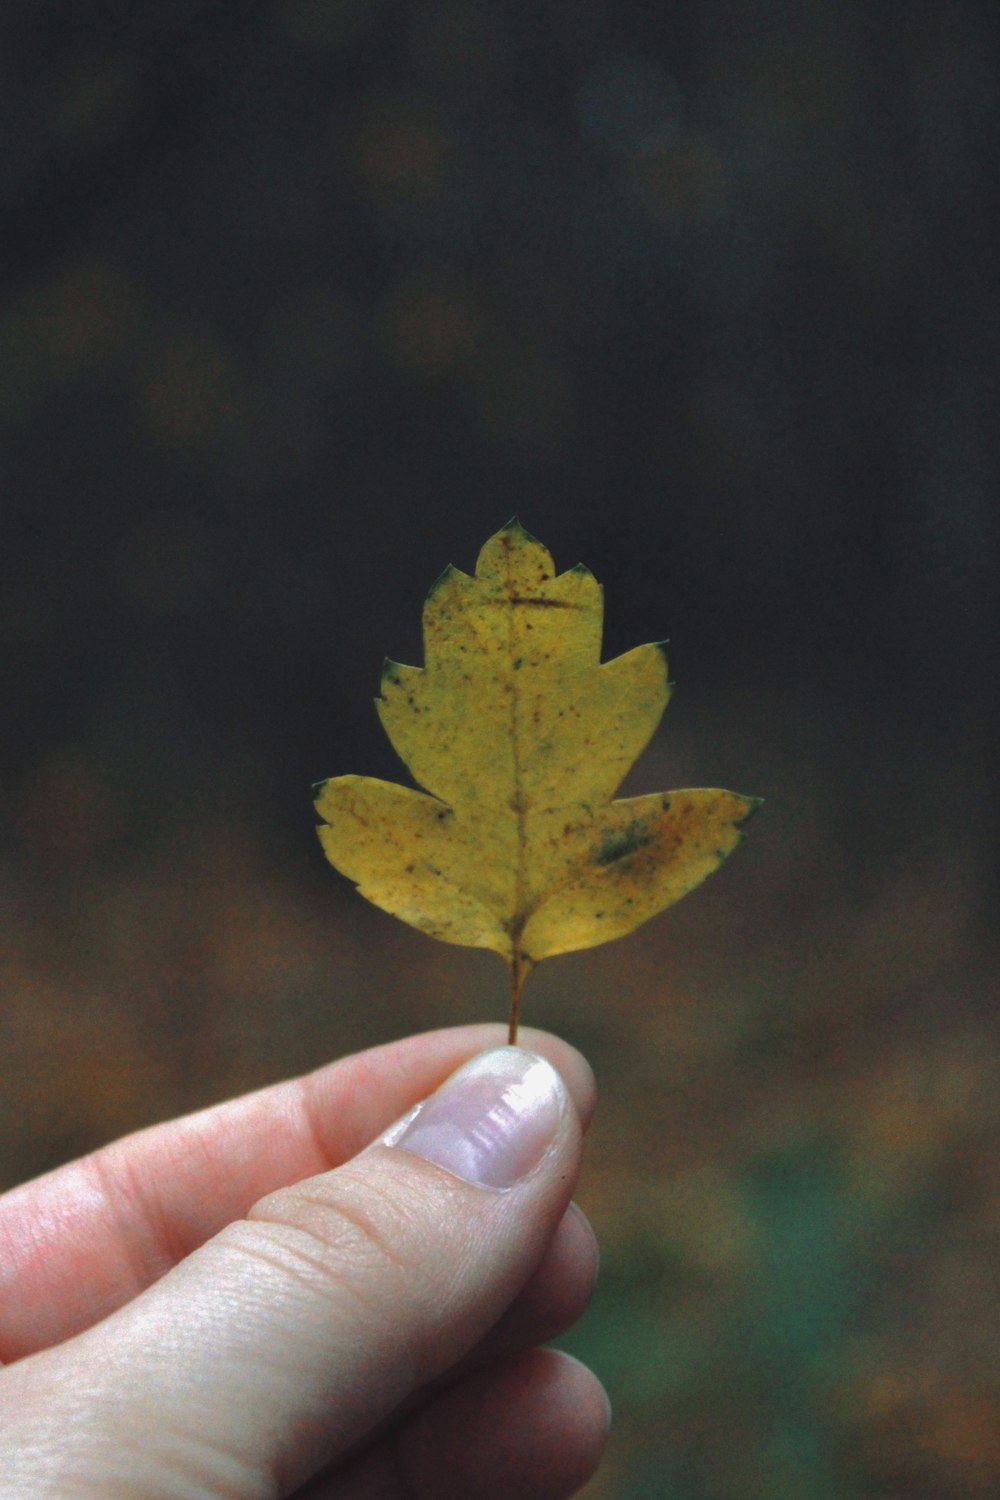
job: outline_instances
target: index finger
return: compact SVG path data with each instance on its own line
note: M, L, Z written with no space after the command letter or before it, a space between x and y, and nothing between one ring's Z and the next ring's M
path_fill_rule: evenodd
M0 1196L0 1362L10 1362L80 1332L128 1301L269 1192L337 1166L352 1157L471 1056L506 1040L505 1027L480 1025L424 1033L337 1061L301 1078L286 1081L186 1117L141 1131ZM522 1045L546 1057L560 1071L584 1122L593 1110L593 1075L577 1051L550 1034L522 1030Z

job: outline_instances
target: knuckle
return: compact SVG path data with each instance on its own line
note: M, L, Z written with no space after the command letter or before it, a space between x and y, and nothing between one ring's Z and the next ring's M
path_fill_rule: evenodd
M359 1191L339 1174L325 1183L315 1180L270 1194L255 1204L246 1217L256 1235L263 1235L268 1253L284 1261L287 1269L323 1288L349 1293L359 1301L390 1295L390 1288L405 1278L412 1293L414 1280L420 1277L420 1257L406 1250L412 1239L410 1216L395 1196L384 1192L375 1197L367 1185Z

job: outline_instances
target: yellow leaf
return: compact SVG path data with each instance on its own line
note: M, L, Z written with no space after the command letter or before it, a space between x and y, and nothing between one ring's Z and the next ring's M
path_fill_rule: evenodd
M433 585L423 610L424 668L385 663L377 708L388 737L424 792L352 774L322 782L315 806L324 821L318 831L328 858L371 902L444 941L493 949L509 963L512 976L511 1040L515 1040L521 984L532 966L546 956L587 948L626 934L698 885L740 841L741 828L760 800L717 789L690 789L612 801L619 784L654 732L670 694L663 644L644 645L601 665L602 589L582 565L556 577L550 553L514 520L483 545L473 578L450 566Z

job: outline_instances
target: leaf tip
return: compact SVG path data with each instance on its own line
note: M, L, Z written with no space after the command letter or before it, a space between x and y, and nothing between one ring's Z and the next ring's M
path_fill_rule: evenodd
M653 649L657 651L661 657L666 689L669 698L673 693L676 683L669 675L669 655L668 650L669 642L666 638L650 643Z
M439 591L451 584L454 579L464 576L460 569L449 563L431 584L426 597L427 602L431 601Z
M747 803L747 807L740 817L736 818L736 826L742 831L745 826L764 803L764 797L754 796L745 798Z
M534 531L530 531L518 514L514 513L506 525L502 526L496 534L500 537L512 537L517 541L528 541L536 546L543 546Z
M524 526L518 514L516 512L495 535L499 536L509 536L521 543L537 543L538 539Z
M516 513L507 523L489 538L480 550L476 563L475 576L480 583L486 580L510 580L512 573L519 575L534 570L540 563L542 578L536 582L550 579L554 573L554 564L548 549L523 526ZM524 584L528 581L526 576L519 581Z

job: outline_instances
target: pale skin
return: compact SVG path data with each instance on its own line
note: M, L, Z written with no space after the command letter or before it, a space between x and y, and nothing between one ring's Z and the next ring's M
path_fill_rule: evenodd
M460 1065L506 1041L506 1028L481 1026L427 1033L342 1060L306 1076L133 1135L0 1197L0 1500L494 1500L560 1500L577 1492L597 1466L607 1433L608 1404L596 1377L570 1357L539 1347L580 1316L597 1273L594 1235L571 1199L594 1097L591 1069L573 1048L546 1033L522 1030L519 1046L553 1065L559 1106L514 1182L483 1185L441 1167L412 1125L405 1141L383 1133L434 1092Z

